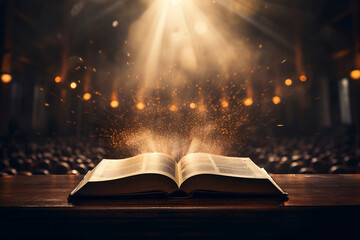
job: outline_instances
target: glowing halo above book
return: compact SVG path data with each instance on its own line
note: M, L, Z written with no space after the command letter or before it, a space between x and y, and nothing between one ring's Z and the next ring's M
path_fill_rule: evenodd
M168 197L175 196L191 196L193 193L202 192L200 193L246 195L271 196L277 196L286 199L287 193L280 188L264 169L258 167L250 158L232 157L223 156L204 153L194 153L186 155L178 161L166 154L162 153L145 153L140 155L124 159L104 159L91 171L89 171L78 185L70 194L69 199L88 197L126 196L156 193L167 193Z

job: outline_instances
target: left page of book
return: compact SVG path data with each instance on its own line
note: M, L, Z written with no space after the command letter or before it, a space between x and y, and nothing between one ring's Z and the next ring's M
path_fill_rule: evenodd
M89 182L95 182L111 180L122 178L135 175L144 174L152 174L152 173L164 175L172 179L177 183L176 161L167 154L159 153L147 153L125 159L105 159L101 161L91 173L89 180Z

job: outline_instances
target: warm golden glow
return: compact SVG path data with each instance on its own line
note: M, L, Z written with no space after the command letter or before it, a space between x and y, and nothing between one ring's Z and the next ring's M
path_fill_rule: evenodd
M191 109L195 109L196 108L196 104L194 103L190 103L189 106Z
M275 104L279 104L281 102L281 98L277 96L274 96L272 99L273 103Z
M228 31L227 27L228 25L227 21L217 16L216 10L212 4L206 3L211 1L175 0L147 0L148 6L141 17L130 26L128 38L128 48L131 53L131 58L134 59L133 67L144 77L139 80L146 91L156 86L166 84L169 78L160 76L169 71L168 66L171 66L171 72L176 73L179 78L171 78L172 84L178 85L183 84L180 76L191 74L204 74L211 68L213 72L218 72L225 75L229 74L229 70L239 66L243 59L250 57L250 53L244 44L237 44L237 34ZM234 53L241 50L241 59ZM205 2L200 4L195 2Z
M56 83L60 83L61 81L61 77L60 76L56 76L54 80Z
M351 78L356 80L360 79L360 70L356 69L357 70L352 70L350 73Z
M7 83L11 82L12 78L13 77L9 74L5 73L3 75L2 73L1 79L3 83Z
M110 102L110 106L113 108L117 108L119 106L119 102L117 100L113 100Z
M182 0L171 0L172 4L175 6L176 6L182 2Z
M137 109L141 110L145 108L145 107L144 103L140 102L136 104Z
M300 75L299 79L301 82L305 82L307 80L307 76L305 75Z
M290 86L292 85L292 80L290 79L286 79L285 81L285 85Z
M224 108L226 108L230 105L229 104L226 100L222 100L221 102L221 106Z
M85 99L86 101L91 99L91 94L89 93L84 93L83 97L84 101Z
M170 109L170 111L174 112L174 111L178 110L177 109L176 105L171 105L169 109Z
M247 106L251 106L253 103L253 99L252 98L248 98L244 100L244 105Z
M71 88L74 89L78 86L77 85L76 82L71 82L70 85Z

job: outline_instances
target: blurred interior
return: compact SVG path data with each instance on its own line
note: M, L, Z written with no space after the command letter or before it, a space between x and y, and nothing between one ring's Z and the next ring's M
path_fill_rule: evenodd
M84 174L104 158L122 158L145 152L164 152L177 157L196 151L235 156L250 156L255 163L272 173L360 173L360 17L360 3L356 0L292 0L217 0L211 1L191 0L74 0L50 1L0 0L0 61L1 71L0 94L0 175L65 174Z

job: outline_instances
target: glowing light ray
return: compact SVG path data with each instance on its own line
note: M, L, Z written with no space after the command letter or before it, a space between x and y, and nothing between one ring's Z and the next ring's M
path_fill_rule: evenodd
M190 21L188 21L189 23L198 22L203 22L207 27L209 33L204 37L200 39L203 41L197 41L198 45L197 48L201 50L203 55L208 59L208 54L211 54L211 59L219 59L224 62L223 67L224 67L223 71L227 71L228 62L232 61L236 61L236 56L234 53L232 42L226 41L222 34L218 30L209 19L205 13L197 6L195 2L191 1L191 7L188 8L187 15ZM207 51L212 48L212 51ZM206 52L207 54L203 53Z
M250 17L247 16L240 11L236 9L232 6L225 0L218 0L217 2L224 7L230 11L234 13L243 19L257 28L280 43L290 49L292 49L293 48L291 44L281 37L275 34L270 30L262 26L262 24L261 24L254 19Z
M167 10L169 2L167 1L163 6L162 4L162 8L159 12L160 14L154 22L151 29L155 28L155 31L151 31L149 32L154 32L153 38L149 41L151 42L149 51L147 54L145 65L144 74L145 72L145 87L149 87L147 85L152 82L152 80L156 78L157 76L159 62L161 46L162 46L162 39L166 21ZM161 3L160 6L158 7L161 7ZM148 37L151 38L151 36Z
M231 37L235 33L228 33L220 26L227 23L215 18L216 26L204 12L207 9L202 9L193 1L182 1L173 5L170 0L156 0L151 3L140 19L131 26L129 33L129 43L135 52L139 52L135 56L136 68L141 73L145 88L154 87L159 87L159 81L161 74L169 71L168 67L172 65L171 75L192 77L206 74L210 71L224 74L231 68L236 66L250 54L246 52L246 48L242 49L242 60L236 54L236 48L234 43L238 42L235 37ZM178 84L182 84L172 78L165 80L167 85ZM233 39L230 43L227 39Z

